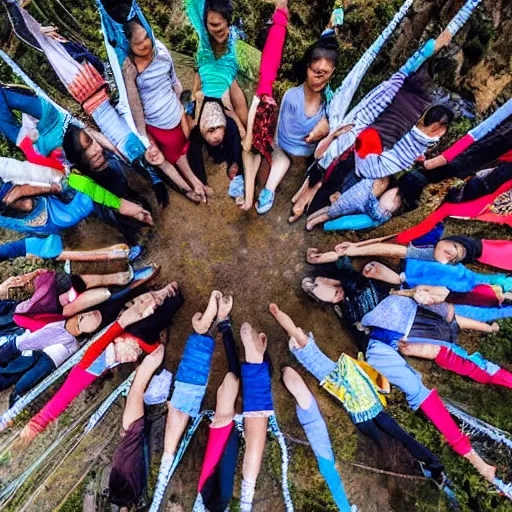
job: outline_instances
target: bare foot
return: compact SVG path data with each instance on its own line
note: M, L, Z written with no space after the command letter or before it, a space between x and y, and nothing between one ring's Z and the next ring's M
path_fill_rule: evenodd
M274 303L269 304L269 311L280 325L287 333L290 337L289 344L290 348L300 349L307 345L308 339L302 328L296 326L292 319L287 314L280 310L278 306Z
M192 318L192 324L195 331L199 334L206 334L210 328L217 314L219 301L220 301L222 297L222 292L215 290L212 291L208 305L204 313L197 312Z
M223 295L219 302L219 305L217 315L217 322L223 321L228 318L233 306L233 297L230 295L227 296Z
M242 325L240 333L243 345L244 345L246 362L256 364L262 363L267 346L267 336L263 333L259 333L247 322Z
M292 367L285 367L283 370L283 381L287 389L294 397L300 407L305 410L309 409L312 401L312 397L311 392L302 378Z
M400 284L400 282L398 274L381 263L377 262L369 262L363 269L362 273L365 277L379 280L387 282L394 284Z
M205 185L203 187L207 198L209 199L214 196L214 192L212 188Z
M28 446L36 437L39 433L39 430L30 420L29 423L24 427L20 433L19 441L19 445L22 447Z
M160 290L151 293L156 301L158 305L162 305L166 298L175 296L179 290L179 286L177 282L173 281L166 286Z
M130 270L126 272L119 272L116 277L116 284L121 286L125 285L129 283L133 277L133 271L130 267Z
M309 176L303 183L299 189L296 193L292 198L291 200L292 204L295 204L299 198L309 186Z
M401 354L408 356L414 357L418 357L423 359L434 360L438 355L440 351L440 346L432 344L424 343L409 343L405 340L399 342L399 350Z
M490 465L485 462L475 451L476 450L472 450L468 454L464 456L477 470L482 476L492 483L495 477L496 473L496 467Z

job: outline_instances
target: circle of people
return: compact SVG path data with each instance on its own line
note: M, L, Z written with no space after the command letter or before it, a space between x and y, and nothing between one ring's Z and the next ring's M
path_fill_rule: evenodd
M291 224L307 213L306 230L322 224L325 231L361 230L381 225L394 216L416 208L424 186L452 177L467 178L463 186L450 189L440 207L419 224L395 236L355 243L343 242L327 253L308 248L306 259L313 269L302 281L302 290L318 303L330 305L353 336L366 361L343 353L336 362L325 356L316 340L274 303L268 309L290 338L289 350L326 391L338 399L357 428L380 445L384 434L398 440L439 487L449 486L442 462L384 411L391 384L404 392L411 410L421 410L454 449L503 494L512 499L512 489L475 450L434 389L428 389L403 356L422 358L483 384L512 387L512 373L456 344L460 328L490 333L500 330L496 320L512 316L512 278L503 273L483 275L463 266L474 261L511 271L512 245L508 240L479 240L464 236L443 237L443 220L449 216L511 225L512 175L512 98L440 155L424 161L424 155L445 135L455 115L447 105L433 104L428 88L435 74L435 62L427 62L448 44L477 8L481 0L467 0L440 35L422 45L398 71L349 108L362 79L414 2L407 0L334 92L328 85L339 61L338 32L343 29L343 3L337 1L328 25L317 42L307 49L300 66L302 84L287 90L279 106L272 93L281 63L288 22L287 0L278 0L261 53L246 43L234 23L230 0L184 0L185 11L198 37L194 90L184 92L168 49L154 34L136 2L97 1L109 62L115 80L116 100L111 94L104 63L83 46L60 35L55 27L42 27L17 0L2 0L17 37L46 58L67 90L100 130L87 126L56 103L2 51L0 56L28 86L0 84L0 133L22 150L27 160L0 157L0 227L24 233L26 237L0 246L0 260L23 256L68 261L135 261L140 255L138 229L153 225L149 202L127 184L133 170L148 179L160 206L168 206L167 182L193 202L206 203L212 198L203 155L226 165L230 195L242 210L268 214L294 157L307 160L308 168L303 184L292 199ZM4 430L62 368L72 369L61 388L21 431L21 440L30 442L60 416L80 393L114 366L144 358L132 380L122 420L123 436L111 462L110 501L126 511L138 503L146 486L144 466L144 406L168 402L164 450L151 510L158 510L169 483L201 411L215 345L214 328L221 332L229 369L217 392L194 510L225 511L232 497L242 429L246 438L239 510L251 511L268 430L282 437L274 414L266 335L245 322L240 331L246 361L240 365L231 325L232 297L213 290L204 313L197 313L170 394L172 375L164 369L162 335L185 300L176 281L157 291L146 291L159 268L151 265L134 271L131 265L126 273L77 275L44 270L10 278L0 285L2 325L0 352L0 390L12 388L9 407L0 423ZM344 512L358 510L346 497L325 423L314 397L298 372L287 366L283 371L283 383L297 401L297 414L337 507ZM90 251L64 250L60 233L93 213L120 231L126 243ZM368 263L360 273L352 267L350 256L399 257L400 274L378 262ZM241 77L260 77L249 106L240 83ZM10 290L34 285L33 297L23 302L10 301ZM271 169L255 202L256 179L264 160ZM286 479L286 455L283 451L283 490L286 510L294 510ZM243 396L243 416L234 414L240 383Z

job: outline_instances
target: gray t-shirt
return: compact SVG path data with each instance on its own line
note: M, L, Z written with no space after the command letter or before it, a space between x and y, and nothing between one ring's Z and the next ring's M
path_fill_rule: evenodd
M146 124L158 128L169 130L175 128L180 123L182 115L183 109L178 97L173 87L178 85L179 81L175 72L173 61L169 52L165 46L160 41L155 40L153 60L145 70L138 74L136 81L144 112L145 120Z
M434 254L435 246L420 247L416 247L410 243L406 250L406 259L413 259L427 261L435 261Z

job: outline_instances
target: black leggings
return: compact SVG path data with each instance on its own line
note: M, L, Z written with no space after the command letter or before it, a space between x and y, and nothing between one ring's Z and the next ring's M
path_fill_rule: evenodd
M382 432L399 441L409 452L413 458L421 462L425 463L428 468L434 475L442 472L444 468L442 464L438 458L424 446L402 429L398 423L390 416L386 412L381 412L374 418L368 421L356 424L359 431L371 438L382 448Z

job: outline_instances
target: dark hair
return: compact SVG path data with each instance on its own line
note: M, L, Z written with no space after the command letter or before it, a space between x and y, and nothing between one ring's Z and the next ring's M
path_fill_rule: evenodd
M333 62L334 67L337 67L339 60L339 46L336 37L330 35L322 37L315 43L308 48L305 53L303 58L296 67L296 73L300 81L303 82L307 76L307 69L315 62L324 58Z
M71 164L81 166L86 165L84 160L85 152L80 140L80 134L83 132L89 140L91 139L89 135L81 129L74 125L70 125L66 131L63 141L63 149L67 159Z
M402 205L400 209L402 213L417 209L423 189L428 185L428 178L420 170L413 170L404 174L397 180L396 185L402 198ZM398 216L398 212L394 214Z
M452 122L454 118L454 114L452 110L447 107L443 105L433 105L424 113L423 123L425 126L429 126L436 122L444 126L449 126Z
M232 25L233 13L234 9L231 0L207 0L206 2L204 14L204 21L205 27L207 24L207 20L209 12L215 12L221 15L227 21L228 25Z
M135 17L123 24L123 31L129 42L133 36L134 30L137 27L144 28L142 29L146 30L144 26L138 17Z

